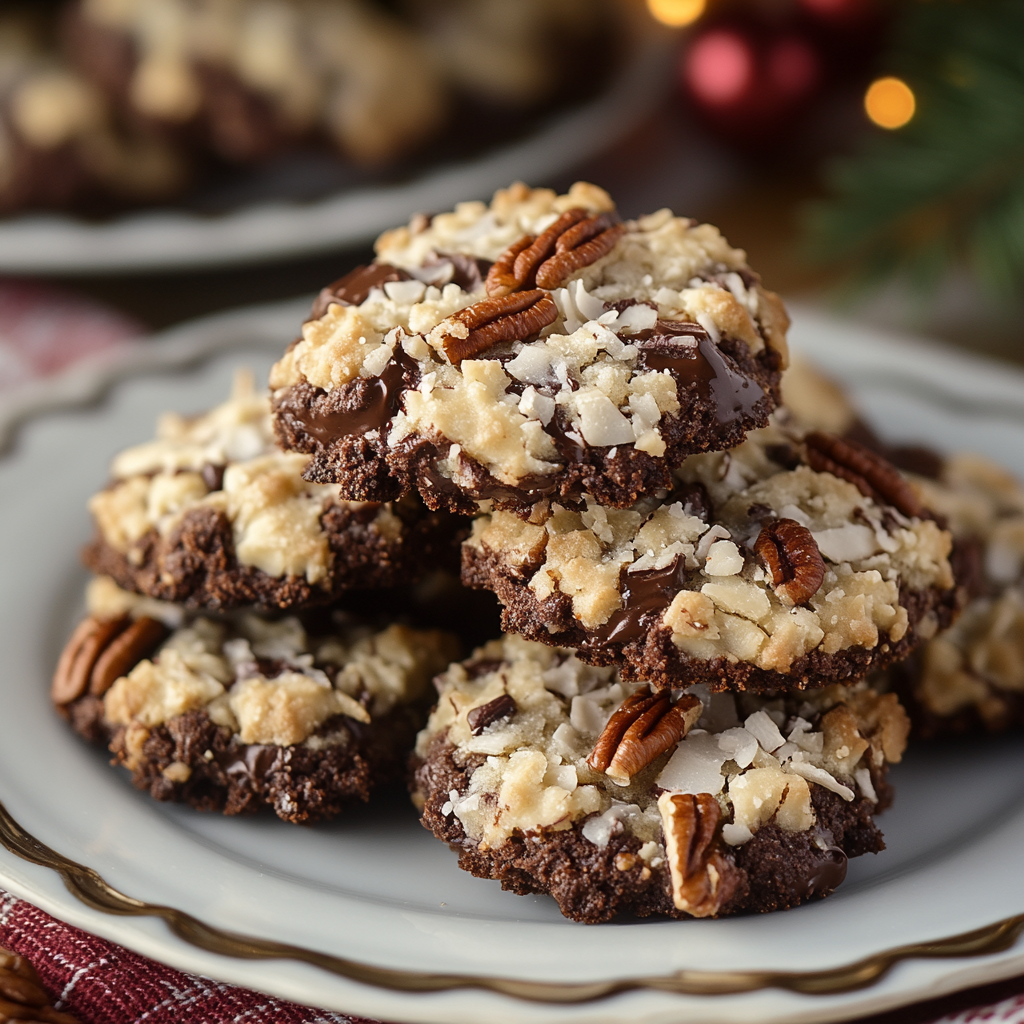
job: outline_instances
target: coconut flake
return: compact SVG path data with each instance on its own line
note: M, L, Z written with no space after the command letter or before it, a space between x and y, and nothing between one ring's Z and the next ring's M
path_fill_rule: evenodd
M722 838L729 846L736 846L744 844L753 837L753 833L746 825L739 823L726 823L722 829Z
M584 824L581 830L583 837L600 848L607 846L611 836L621 829L621 823L635 817L639 817L643 813L638 805L613 802L612 806L601 815L588 819Z
M878 549L875 532L867 526L851 523L841 527L811 532L822 555L833 563L851 562L868 558L875 554Z
M861 768L854 771L854 777L858 788L863 796L872 803L878 803L878 797L872 782L869 768Z
M750 731L741 727L733 727L719 734L718 741L720 749L741 768L746 768L750 766L758 749L758 741Z
M772 752L783 745L784 739L778 727L766 711L760 710L749 716L744 723L744 728L752 734L763 749L768 752Z
M680 743L656 780L656 785L662 788L688 794L718 794L722 789L725 780L721 770L729 755L719 747L718 736L710 733L694 730Z
M833 776L823 769L802 761L791 760L787 766L789 771L802 777L809 781L814 782L831 791L836 793L848 802L853 800L855 795L853 790L837 781Z

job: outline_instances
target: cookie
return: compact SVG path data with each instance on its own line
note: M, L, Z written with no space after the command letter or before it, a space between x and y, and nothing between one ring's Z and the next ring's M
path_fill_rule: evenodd
M458 654L458 642L451 634L393 625L378 631L326 613L314 620L289 617L274 620L246 611L216 617L130 594L101 578L88 588L89 615L73 632L56 667L51 694L57 708L86 740L107 743L116 763L129 769L135 786L158 798L231 815L253 812L267 804L284 820L303 824L334 816L349 802L368 799L374 787L399 777L429 705L429 680Z
M889 673L889 683L896 687L914 719L915 731L923 736L976 731L997 732L1024 725L1024 486L1003 468L976 454L960 454L939 460L940 469L936 477L910 476L925 502L947 521L954 538L953 565L966 607L957 622L944 632L934 629L915 656Z
M312 454L307 480L339 483L346 498L383 501L417 491L429 507L474 514L482 502L523 515L544 501L576 501L586 493L603 506L626 507L671 485L671 471L690 453L733 447L752 429L764 426L777 401L780 369L785 365L787 317L778 297L762 288L741 251L729 247L716 228L673 215L668 209L623 223L605 191L579 182L565 195L517 184L496 194L490 206L475 201L386 233L377 242L377 260L324 289L300 337L271 372L276 428L283 447Z
M0 171L0 215L33 209L70 208L87 213L104 213L129 204L162 201L187 186L191 173L190 161L164 141L134 125L120 123L100 89L79 74L46 45L44 29L32 19L14 12L0 16Z
M478 518L463 548L463 582L493 591L504 605L503 628L534 640L576 649L582 659L598 664L620 664L626 678L645 680L660 688L704 683L714 690L802 689L855 679L906 656L922 639L950 623L958 601L950 561L951 537L928 514L915 492L892 466L860 446L818 432L802 436L774 426L753 433L744 444L728 452L691 456L675 474L673 489L664 499L647 499L624 511L585 502L579 511L555 504L531 523L501 510Z
M191 420L172 413L161 417L154 441L126 449L113 459L111 484L89 501L97 527L96 538L83 554L91 571L113 577L121 586L156 599L205 608L228 608L251 604L283 609L330 601L351 588L385 588L407 583L426 570L454 562L454 537L462 522L443 512L432 513L412 497L384 505L339 500L337 486L308 483L301 478L309 457L275 447L267 394L254 393L249 377L241 376L230 400Z
M67 14L65 46L84 75L98 84L126 115L234 164L265 160L300 145L329 144L357 163L376 165L397 159L433 133L445 118L447 102L441 79L416 35L389 14L356 0L330 4L273 0L255 5L218 0L197 6L185 0L130 0L114 4L79 1Z
M460 867L518 894L548 893L565 916L586 923L606 922L618 914L709 917L784 909L831 893L845 878L848 858L885 848L874 818L893 798L885 772L903 754L909 723L894 694L879 695L863 684L789 695L712 694L701 685L674 696L623 681L613 668L587 666L571 651L507 637L484 646L438 679L439 701L416 745L413 795L425 826L458 853Z

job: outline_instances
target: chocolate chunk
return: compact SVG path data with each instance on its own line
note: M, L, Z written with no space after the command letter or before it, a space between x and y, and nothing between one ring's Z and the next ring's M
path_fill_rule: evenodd
M515 700L506 693L485 704L470 711L467 716L467 720L473 735L479 735L489 726L503 719L509 718L517 712L517 706Z
M796 448L788 444L774 444L766 446L765 451L768 457L774 462L788 470L792 470L797 468L801 464L802 460L800 455Z
M605 624L592 630L593 642L599 645L610 643L626 643L644 636L653 622L654 616L664 611L685 584L686 573L685 562L681 557L676 557L672 563L664 568L632 572L623 571L620 577L620 589L622 600L622 608L612 614Z
M358 306L364 302L373 288L380 288L386 283L410 280L411 276L404 271L391 265L374 263L357 267L349 273L322 289L311 310L311 319L318 319L324 315L332 303L347 306Z
M706 523L710 523L714 514L713 504L706 487L701 482L679 483L671 492L668 501L672 503L678 502L682 504L686 514L695 516Z
M482 288L488 271L492 265L492 261L485 259L472 257L461 253L435 252L432 261L424 265L424 270L435 266L440 268L447 264L452 268L448 281L456 284L465 291L472 292Z
M938 479L941 475L945 461L943 457L933 450L924 446L913 445L889 447L885 453L890 461L900 469L933 480Z
M202 478L210 492L222 490L223 485L223 480L226 467L224 464L206 463L203 467L201 472Z

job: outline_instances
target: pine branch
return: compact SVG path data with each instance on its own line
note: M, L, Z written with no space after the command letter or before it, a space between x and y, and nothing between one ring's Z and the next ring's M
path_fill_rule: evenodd
M966 260L986 286L1005 295L1019 295L1024 281L1024 4L1021 0L913 1L903 11L886 68L906 80L916 95L918 112L906 127L870 138L858 156L836 163L829 180L835 198L808 211L810 251L824 261L855 259L867 277L877 278L901 271L923 286L932 285L953 261Z

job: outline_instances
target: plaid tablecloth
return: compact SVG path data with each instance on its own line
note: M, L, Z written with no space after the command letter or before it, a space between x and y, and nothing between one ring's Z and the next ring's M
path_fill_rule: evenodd
M32 960L57 1008L77 1015L84 1024L266 1024L376 1024L342 1014L303 1007L257 993L171 969L58 921L28 903L0 890L0 945ZM46 285L0 279L0 393L65 369L80 360L118 346L134 344L144 332L138 324L115 312ZM1012 981L866 1019L860 1024L1024 1024L1024 977Z

